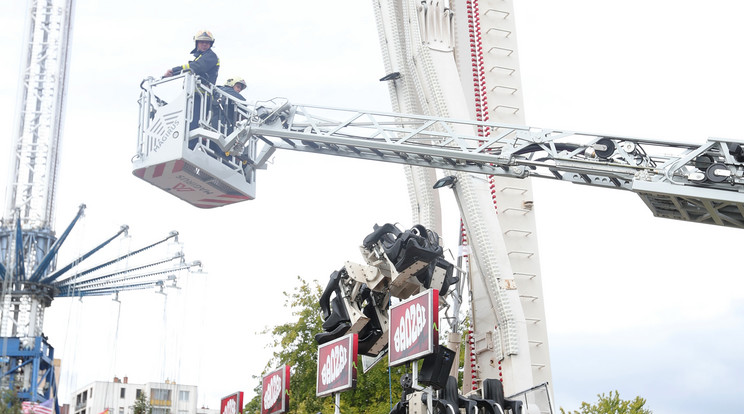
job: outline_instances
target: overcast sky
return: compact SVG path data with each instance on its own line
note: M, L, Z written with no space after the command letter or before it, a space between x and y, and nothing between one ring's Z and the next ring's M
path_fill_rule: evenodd
M405 227L412 225L401 166L292 153L277 153L268 170L259 172L257 200L212 210L199 210L131 176L131 160L136 145L138 83L146 76L161 76L165 69L187 61L195 30L208 27L217 38L214 49L221 58L220 82L235 74L246 78L250 87L243 93L251 101L281 96L297 103L389 110L386 86L377 80L384 74L371 3L341 0L256 2L140 1L112 2L77 0L56 215L58 234L71 219L80 203L88 204L86 216L62 254L69 259L129 223L132 246L140 246L177 229L189 260L202 260L207 274L188 277L181 289L164 296L146 292L124 295L120 304L109 299L56 300L46 313L45 332L63 362L60 400L69 403L70 393L88 383L128 374L130 382L170 380L199 386L199 404L217 408L221 397L242 389L248 397L269 357L268 337L257 332L291 318L280 292L293 290L297 276L323 283L346 260L362 261L357 248L374 223L398 222ZM556 405L570 410L616 388L624 398L645 397L654 413L732 412L740 407L739 397L744 389L744 284L740 261L742 231L654 218L633 193L538 180L533 181ZM742 6L730 1L644 0L609 1L571 0L517 0L516 13L526 119L530 126L699 143L711 136L744 139L740 123L744 105ZM0 90L0 147L10 148L25 6L20 2L1 2L0 13L5 35ZM444 222L446 247L455 247L456 217Z

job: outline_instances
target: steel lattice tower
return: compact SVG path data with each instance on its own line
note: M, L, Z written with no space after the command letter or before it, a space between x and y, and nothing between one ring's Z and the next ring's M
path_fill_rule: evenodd
M110 237L79 257L56 270L57 253L72 229L82 216L86 206L81 205L74 219L58 237L53 230L58 167L70 53L74 0L28 0L23 55L10 157L4 217L0 222L0 376L0 388L14 387L21 399L35 402L53 399L58 413L56 385L54 373L54 349L47 342L42 332L45 311L55 297L78 297L116 294L125 291L175 286L179 271L200 268L201 262L186 263L182 252L137 265L128 262L133 256L170 241L177 241L178 232L172 232L161 240L80 271L81 263L127 232L128 226L123 226ZM127 262L127 268L109 269Z
M11 381L17 387L21 398L36 401L49 399L53 394L53 350L42 336L44 309L50 305L54 293L43 285L29 283L25 273L37 269L49 254L56 240L53 229L59 152L68 72L72 16L74 7L74 0L29 0L26 17L22 63L18 87L15 119L10 157L4 216L0 230L0 257L5 265L0 268L3 283L1 308L0 335L2 339L2 385L10 386ZM54 259L44 268L44 274L54 270Z
M20 219L24 229L43 232L52 228L54 224L54 210L58 164L58 158L66 92L73 7L73 0L30 0L27 15L22 66L18 88L17 114L14 126L13 144L6 198L5 218L15 217ZM41 252L45 245L50 238L45 234L40 234L38 245Z

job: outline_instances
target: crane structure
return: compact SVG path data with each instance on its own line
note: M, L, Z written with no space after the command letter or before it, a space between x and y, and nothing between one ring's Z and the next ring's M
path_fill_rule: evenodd
M744 142L713 138L700 145L525 126L513 7L511 0L394 1L382 0L374 2L386 74L381 80L388 84L393 112L357 110L290 103L285 98L247 104L235 100L189 74L163 79L148 78L142 82L137 146L132 174L199 208L213 208L256 198L257 173L279 149L404 164L416 224L441 235L441 215L437 188L450 187L454 192L462 219L461 255L457 268L464 270L468 286L471 329L468 340L463 393L494 390L493 379L502 383L505 396L523 396L527 412L552 412L550 361L530 178L545 178L596 187L635 192L656 217L744 229ZM343 283L351 283L349 291L360 292L361 272L347 268L335 274L321 305L330 310L331 295L344 296ZM444 278L454 296L463 294L458 283L448 276ZM366 258L383 251L385 246L364 245ZM350 314L361 314L360 304L344 300ZM367 348L373 355L381 346L373 339ZM198 114L198 128L189 129L194 114ZM451 171L452 175L439 178L436 169ZM453 348L458 350L456 335L450 338ZM416 273L395 269L408 277Z
M80 206L73 220L58 238L54 231L56 188L70 53L74 0L29 0L28 4L21 72L19 77L17 106L10 155L4 215L0 223L0 388L15 390L22 401L43 402L54 399L55 410L59 413L54 364L54 350L43 333L44 312L55 297L78 297L117 294L122 291L142 289L161 289L175 285L180 271L200 268L200 262L186 262L181 251L157 260L143 254L156 247L178 242L178 233L174 232L156 242L85 268L82 263L117 239L127 236L129 226L123 226L110 237L64 266L56 270L58 253L74 226L83 216L85 205Z

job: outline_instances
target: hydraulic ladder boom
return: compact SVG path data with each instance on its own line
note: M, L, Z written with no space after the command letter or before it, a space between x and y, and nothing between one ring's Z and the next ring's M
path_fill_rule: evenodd
M217 144L229 160L242 166L246 181L253 180L255 168L262 168L276 149L283 149L484 174L501 175L523 178L529 176L547 178L594 186L629 190L637 193L657 217L744 228L744 142L712 138L702 145L516 126L409 114L355 110L305 105L293 105L285 101L274 100L253 106L235 102L237 117L230 129L209 119L210 113L201 110L201 127L184 133L190 140L199 139ZM141 124L139 149L135 162L135 173L139 165L147 164L147 142L159 141L146 119ZM154 94L151 84L144 91L139 104L151 109L150 120L156 119L162 103ZM181 125L188 125L185 115L191 111L183 110ZM173 131L160 122L158 131ZM173 119L173 111L163 111Z

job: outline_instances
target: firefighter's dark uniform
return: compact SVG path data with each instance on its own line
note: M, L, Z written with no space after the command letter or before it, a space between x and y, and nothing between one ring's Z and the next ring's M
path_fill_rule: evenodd
M216 83L220 65L219 58L211 48L201 53L196 47L190 53L196 58L184 65L177 66L172 69L174 75L180 74L183 71L189 70L199 77L203 80L208 82L213 85Z
M236 119L235 103L223 96L220 96L214 101L213 110L212 126L216 128L218 121L227 126L226 133L228 136L233 130L235 125ZM223 85L216 87L223 93L232 97L239 101L245 101L245 98L239 93L234 90L232 86Z
M219 58L210 46L208 50L201 52L195 47L190 53L195 56L194 60L190 61L186 64L172 68L173 75L177 75L184 71L190 71L199 76L202 81L207 82L214 85L216 82L220 66ZM194 111L192 121L190 125L190 129L198 128L199 122L201 98L197 93L194 97Z

